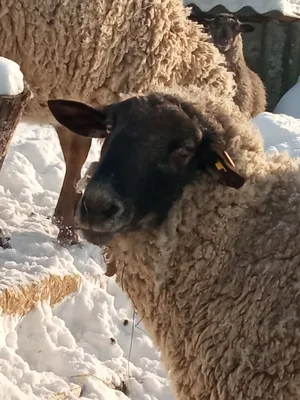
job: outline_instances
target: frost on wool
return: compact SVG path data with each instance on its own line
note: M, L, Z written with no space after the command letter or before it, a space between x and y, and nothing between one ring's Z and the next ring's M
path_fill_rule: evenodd
M11 60L0 56L0 95L7 95L14 96L19 94L23 92L24 88L24 82L23 75L18 64Z

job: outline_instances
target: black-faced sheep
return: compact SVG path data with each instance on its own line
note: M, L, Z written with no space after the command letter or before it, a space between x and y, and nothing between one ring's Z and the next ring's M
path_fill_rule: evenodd
M99 162L87 185L77 210L77 220L85 237L95 244L106 245L111 264L117 268L117 281L127 293L159 351L178 400L267 400L298 400L300 396L300 177L300 162L283 154L268 158L264 153L262 139L235 105L220 101L204 91L191 91L180 90L180 95L154 93L95 109L79 103L53 101L48 104L58 121L80 135L105 138Z
M34 97L28 105L25 115L29 121L37 122L54 123L46 104L48 98L66 98L86 102L94 105L117 101L119 93L139 92L151 89L155 90L158 85L172 86L176 84L184 85L191 83L201 86L207 86L219 96L233 97L235 84L232 74L227 71L225 61L198 26L187 19L187 12L184 8L181 0L154 1L150 0L75 0L71 1L21 0L15 2L11 0L1 0L0 9L0 54L19 63L26 80L33 91ZM78 239L74 228L74 215L75 205L78 199L74 188L81 175L81 170L90 149L91 140L68 133L60 125L57 129L66 164L66 173L54 216L54 220L60 227L59 240L63 243L76 243Z
M225 55L229 70L234 73L237 89L234 99L235 102L243 113L248 113L251 118L266 110L266 91L263 83L259 76L247 66L243 52L243 44L242 33L255 31L253 25L240 22L233 14L223 14L207 17L206 13L201 12L195 4L191 4L186 7L193 7L189 18L193 21L203 25L212 38L213 42L220 52Z

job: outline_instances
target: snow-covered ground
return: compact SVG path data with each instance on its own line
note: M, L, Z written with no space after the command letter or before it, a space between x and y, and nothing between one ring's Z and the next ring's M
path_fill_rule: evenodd
M23 318L0 317L0 400L51 399L55 393L67 391L70 381L84 386L81 399L111 400L128 398L120 391L111 388L122 386L122 380L126 383L132 400L172 400L168 383L159 361L159 356L137 317L133 318L133 311L126 297L115 283L114 279L103 276L106 268L98 247L85 243L68 249L60 247L55 240L57 228L52 225L49 218L53 213L64 174L64 163L56 133L53 128L19 124L0 174L0 226L11 239L12 250L0 250L0 285L6 284L7 280L21 283L25 276L34 278L44 272L62 273L75 272L84 274L82 286L76 294L70 296L52 310L48 304L42 304ZM99 150L99 145L95 141L88 162L96 160Z
M173 400L168 383L159 361L159 356L149 337L143 330L143 326L134 315L126 296L121 291L113 279L104 276L105 264L98 248L85 242L80 245L69 248L62 248L54 241L58 230L51 223L50 217L54 210L64 173L64 163L56 133L52 127L31 126L22 123L18 126L0 175L0 226L11 239L12 249L0 250L0 286L7 284L6 279L21 283L25 276L34 279L45 271L60 273L74 272L82 274L83 280L79 291L64 300L52 309L44 302L23 318L2 316L0 323L0 400L52 399L55 393L67 391L71 383L83 385L82 399L112 400L128 398L122 391L112 389L116 387L121 388L124 380L132 400ZM292 156L300 155L300 120L280 114L263 113L254 119L253 123L259 128L264 138L266 151L270 153L277 151L289 151ZM99 144L95 142L86 165L97 158L99 151Z

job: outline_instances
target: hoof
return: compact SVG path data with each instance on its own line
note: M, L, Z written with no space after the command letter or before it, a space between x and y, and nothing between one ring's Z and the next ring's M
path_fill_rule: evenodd
M57 238L58 242L61 246L66 247L74 245L77 245L79 242L79 237L77 233L75 232L73 227L70 227L66 228L60 228L60 231Z
M62 224L62 218L58 215L54 214L51 218L51 220L52 224L58 227L60 227Z

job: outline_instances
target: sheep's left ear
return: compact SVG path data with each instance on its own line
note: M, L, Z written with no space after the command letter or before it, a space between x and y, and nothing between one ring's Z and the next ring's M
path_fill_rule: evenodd
M240 32L245 33L249 33L254 31L255 29L255 27L253 25L245 23L241 23L240 26Z
M106 117L106 113L101 109L96 109L86 104L77 101L61 100L48 100L48 107L55 118L59 123L78 135L95 138L103 138L107 136Z
M219 142L216 143L203 141L205 142L199 145L200 147L198 151L199 169L205 169L220 183L226 186L231 187L237 189L241 188L245 182L245 178L237 172L235 165L229 154L227 152Z

